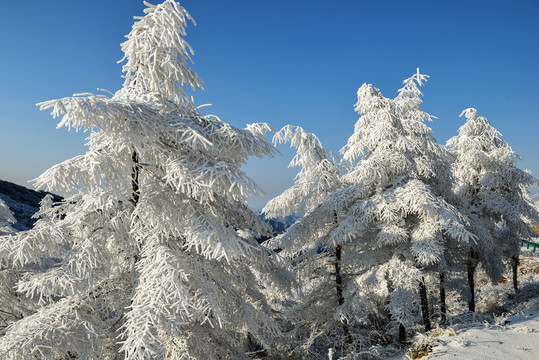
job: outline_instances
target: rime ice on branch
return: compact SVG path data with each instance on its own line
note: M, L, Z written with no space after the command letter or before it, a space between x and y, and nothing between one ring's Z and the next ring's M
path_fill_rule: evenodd
M124 87L111 96L84 94L38 104L42 110L51 109L54 117L62 117L58 125L90 132L87 153L68 160L48 170L35 181L38 188L71 194L63 202L42 210L42 221L31 230L2 241L1 260L27 273L17 285L19 291L41 302L37 312L11 325L0 339L0 351L6 359L25 359L29 357L64 358L70 356L95 359L121 355L128 359L246 358L242 340L249 336L251 340L263 344L279 331L268 316L269 306L258 289L259 268L268 264L269 255L241 230L248 229L265 234L269 229L246 205L247 196L260 192L256 185L240 168L249 156L272 156L275 148L264 139L270 127L265 124L253 124L244 129L234 128L215 116L202 116L183 87L202 90L202 82L188 66L192 50L183 37L190 15L175 1L167 0L156 6L146 3L145 16L138 18L121 49L125 52ZM33 271L36 267L52 263L45 271Z

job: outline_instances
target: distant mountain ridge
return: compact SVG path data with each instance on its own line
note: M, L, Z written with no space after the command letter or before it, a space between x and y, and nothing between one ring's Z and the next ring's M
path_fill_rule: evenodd
M40 202L47 194L52 194L54 203L62 200L62 197L48 192L40 191L36 191L4 180L0 180L0 197L13 213L17 223L10 225L18 231L28 230L33 227L36 220L31 217L39 210ZM264 214L259 214L259 217L268 223L271 227L274 236L284 233L286 229L301 217L292 215L280 218L266 218ZM265 237L259 240L265 240L269 237Z
M0 179L0 197L13 213L17 223L10 225L14 228L19 231L31 229L36 220L31 217L39 210L41 200L48 194L53 195L53 202L61 201L62 197L48 192L31 190L23 186L6 181Z
M264 214L259 212L258 216L267 223L269 224L272 229L272 236L274 237L283 233L287 230L286 229L296 222L301 216L291 215L285 217L275 218L267 218ZM260 237L256 240L260 243L269 239L271 237L265 236Z
M267 218L263 215L259 216L266 221L272 227L273 231L273 236L276 236L285 232L288 227L289 227L297 221L300 217L295 215L290 215L285 217L277 218Z

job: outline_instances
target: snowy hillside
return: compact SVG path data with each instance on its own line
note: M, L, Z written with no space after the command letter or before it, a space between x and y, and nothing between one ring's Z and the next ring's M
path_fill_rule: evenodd
M435 340L431 355L424 358L433 359L453 359L457 358L502 360L511 359L531 360L536 359L539 352L539 310L536 306L535 309L517 314L508 318L500 325L494 325L487 324L453 332L445 332Z
M20 231L30 229L36 221L32 217L39 209L39 202L49 193L40 191L35 191L19 185L6 181L0 180L0 200L2 200L13 213L16 222L11 226L16 230ZM52 194L54 201L59 201L62 199L59 196Z

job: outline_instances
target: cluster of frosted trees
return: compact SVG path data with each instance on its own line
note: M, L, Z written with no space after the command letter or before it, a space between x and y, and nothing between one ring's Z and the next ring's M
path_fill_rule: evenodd
M264 211L271 216L284 216L294 212L306 213L286 233L269 241L265 246L281 250L279 254L289 260L303 292L302 304L292 309L295 330L301 334L301 348L334 346L339 341L348 349L372 342L405 341L408 329L421 324L428 332L435 322L442 325L450 312L446 303L446 289L458 291L467 302L469 311L475 311L475 270L480 264L492 282L498 282L508 263L512 265L514 289L518 284L516 274L521 239L531 237L532 224L538 220L537 210L531 202L526 190L538 182L529 172L518 169L514 164L519 158L486 119L478 115L474 108L462 112L467 121L445 147L437 143L426 123L433 118L421 109L421 87L428 78L418 72L407 80L394 99L385 98L378 89L366 84L359 89L356 110L360 116L348 141L341 151L341 158L324 150L316 136L296 127L286 126L275 135L275 142L290 142L298 151L290 166L301 166L294 185L266 205Z
M537 180L514 165L518 157L486 120L471 109L463 111L467 121L447 147L437 144L425 122L432 118L421 109L421 87L428 77L419 73L406 80L396 99L385 98L378 89L366 84L359 89L356 109L360 117L340 157L323 148L317 137L296 126L287 126L275 134L274 142L289 142L299 150L292 164L302 167L294 185L265 206L267 215L306 214L284 234L261 245L254 238L269 234L270 228L246 206L246 198L260 191L241 169L249 156L272 156L276 150L266 139L268 124L252 124L243 129L234 128L216 116L202 115L185 89L202 89L202 81L188 66L193 51L183 38L190 16L176 1L168 0L157 6L146 3L145 17L138 17L123 46L125 83L119 91L102 95L82 94L38 104L62 119L59 125L90 132L87 153L52 167L35 181L38 188L69 194L60 204L45 197L33 229L0 238L0 352L5 359L189 359L310 358L343 355L360 347L402 340L419 324L429 331L432 321L442 322L448 315L444 292L448 286L460 290L474 311L474 270L481 265L494 282L500 277L507 261L518 265L519 239L529 237L530 224L538 218L525 190ZM9 210L0 205L0 222L12 221ZM454 285L467 277L469 286Z

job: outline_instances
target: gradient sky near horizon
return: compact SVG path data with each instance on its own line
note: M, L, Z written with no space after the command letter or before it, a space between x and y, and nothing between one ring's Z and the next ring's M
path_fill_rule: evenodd
M473 106L502 133L504 138L523 159L518 165L539 176L538 146L539 136L539 0L502 1L494 0L442 1L284 0L183 0L182 4L196 20L197 26L189 26L187 40L195 51L193 68L205 82L205 92L193 94L196 104L213 104L204 112L215 114L237 128L255 122L266 122L277 129L287 124L299 125L316 134L326 147L336 152L344 146L358 117L353 110L357 89L365 82L380 88L385 96L394 98L404 79L419 70L431 77L425 88L423 109L439 118L430 124L437 141L445 143L465 121L458 117L463 109ZM137 0L50 0L4 1L0 18L0 178L30 187L27 182L55 164L85 152L85 134L55 128L58 121L35 106L38 102L104 88L114 92L122 86L120 45L133 24L133 16L143 15L144 4ZM257 209L292 184L297 169L286 168L294 153L285 146L278 146L283 155L273 159L251 160L245 170L267 194L249 201Z

